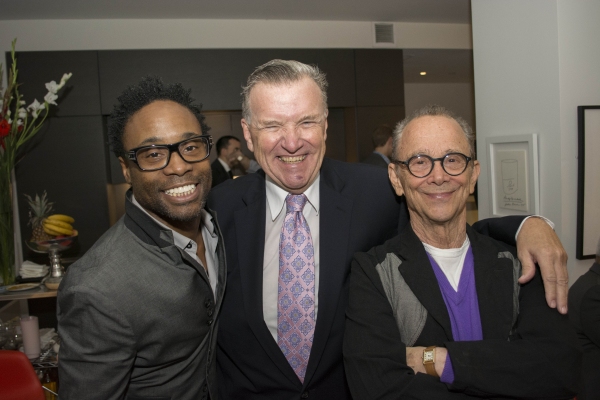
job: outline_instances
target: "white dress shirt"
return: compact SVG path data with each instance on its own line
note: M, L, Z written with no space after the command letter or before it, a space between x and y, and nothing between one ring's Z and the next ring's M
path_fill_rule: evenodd
M270 177L266 176L266 210L265 241L263 271L263 312L264 320L275 341L277 341L277 317L280 235L286 212L285 199L289 193L276 185ZM319 264L320 245L319 240L319 221L320 191L319 186L320 174L304 193L308 200L303 209L303 214L308 224L313 242L315 260L315 322L318 314Z

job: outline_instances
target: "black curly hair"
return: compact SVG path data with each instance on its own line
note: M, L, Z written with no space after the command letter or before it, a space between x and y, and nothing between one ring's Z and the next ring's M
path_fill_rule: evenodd
M118 102L115 106L109 120L108 139L110 147L116 156L125 158L125 151L123 145L123 135L126 124L135 113L147 105L158 100L168 100L173 101L187 108L195 115L201 126L202 133L207 134L210 129L204 122L205 118L201 113L202 104L194 104L195 99L190 96L192 89L185 89L181 83L177 83L165 85L160 77L154 76L149 76L143 78L138 84L129 86L118 98Z

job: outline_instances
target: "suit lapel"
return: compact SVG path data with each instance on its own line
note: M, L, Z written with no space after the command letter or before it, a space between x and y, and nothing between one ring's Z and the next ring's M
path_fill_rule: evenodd
M316 369L327 342L339 303L344 283L349 267L347 260L353 200L343 195L344 182L328 164L326 159L321 170L320 183L320 208L319 223L320 229L319 279L318 312L313 344L305 378L305 384L309 382Z
M443 328L448 340L453 340L451 325L446 305L444 301L436 278L424 248L421 242L415 234L409 224L400 235L400 255L402 259L402 263L399 267L400 272L408 285L432 318Z
M467 226L467 231L473 252L476 287L483 335L485 339L499 339L506 340L512 328L513 308L513 270L512 261L507 258L499 258L498 253L504 251L487 238L476 234L471 228Z
M286 359L281 350L273 338L264 321L262 296L263 286L263 271L265 236L266 198L265 182L263 178L260 184L245 193L243 200L247 204L245 208L236 211L235 216L237 248L241 279L242 292L247 320L258 341L277 367L284 373L293 384L300 385L300 381ZM255 227L250 233L247 227Z

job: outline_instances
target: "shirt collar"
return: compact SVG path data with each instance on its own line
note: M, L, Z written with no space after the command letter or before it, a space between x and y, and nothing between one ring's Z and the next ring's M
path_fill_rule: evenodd
M385 155L377 151L375 151L373 152L381 156L386 162L388 165L390 162L390 158Z
M266 194L272 220L274 221L283 209L288 192L280 187L266 174ZM308 202L316 212L316 215L319 215L320 201L320 184L319 186L320 178L320 172L315 180L303 194L307 197Z
M227 163L218 157L217 160L219 161L226 171L227 172L229 172L231 169Z
M196 242L170 228L160 221L155 218L143 208L135 198L135 197L132 193L131 199L132 203L142 210L144 212L163 229L172 232L173 237L173 241L176 246L182 249L186 249L190 243L194 243ZM208 213L205 209L201 209L201 223L206 229L213 238L217 236L215 229L212 215Z

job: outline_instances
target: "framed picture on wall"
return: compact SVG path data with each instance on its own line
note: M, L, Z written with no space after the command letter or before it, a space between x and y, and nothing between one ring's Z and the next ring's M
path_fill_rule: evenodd
M486 139L488 160L489 162L488 175L490 186L491 211L494 216L539 214L539 180L537 134L523 134L523 135L491 137Z
M581 260L594 258L596 253L596 247L600 238L600 159L597 154L600 147L600 106L578 106L578 179L577 202L577 226L576 249L576 258Z

